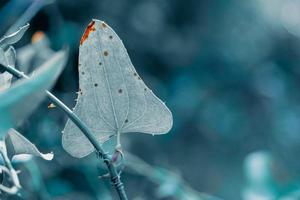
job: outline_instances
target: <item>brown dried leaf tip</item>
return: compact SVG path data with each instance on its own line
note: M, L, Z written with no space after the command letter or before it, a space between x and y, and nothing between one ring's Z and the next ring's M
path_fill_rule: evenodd
M51 109L57 107L52 103L48 105L48 109Z
M96 30L94 27L95 21L92 21L87 27L80 41L80 44L81 46L88 37L90 33Z

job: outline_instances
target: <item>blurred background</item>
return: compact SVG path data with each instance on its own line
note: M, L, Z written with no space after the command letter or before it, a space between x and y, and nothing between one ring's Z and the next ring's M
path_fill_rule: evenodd
M50 54L66 45L70 47L69 63L52 91L70 107L74 107L78 89L78 52L79 42L86 26L93 18L103 20L113 28L123 41L134 65L146 84L163 100L173 113L174 125L169 134L154 137L144 134L124 134L123 139L125 154L128 164L121 175L130 199L138 200L159 199L212 199L249 200L270 200L274 199L287 200L300 199L300 161L297 156L300 151L300 0L256 0L248 1L230 0L226 1L208 0L121 0L83 0L79 1L65 0L15 0L5 1L1 0L0 31L2 35L21 25L17 23L22 15L30 19L31 27L22 40L16 45L19 68L28 73L48 58ZM61 132L67 119L65 115L57 109L47 109L50 102L46 100L18 130L45 152L53 150L55 155L54 161L49 162L36 159L19 166L22 170L20 181L25 191L23 199L117 199L108 179L103 180L96 177L106 172L101 167L101 162L93 155L80 160L71 157L61 148Z

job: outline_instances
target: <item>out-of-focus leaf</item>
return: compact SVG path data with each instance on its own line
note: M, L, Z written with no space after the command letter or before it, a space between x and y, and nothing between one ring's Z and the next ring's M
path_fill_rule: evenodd
M46 160L52 160L53 158L53 153L49 153L45 154L41 153L34 144L33 144L27 139L14 129L10 129L8 132L8 133L5 138L5 142L8 156L11 160L15 155L17 158L18 154L19 156L23 154L31 155L35 156L40 157Z
M3 72L5 73L0 74L0 92L9 88L11 84L12 75L7 72Z
M291 200L300 199L300 189L297 190L292 192L286 195L284 195L284 196L279 198L279 200Z
M13 19L20 15L30 4L32 0L9 0L4 6L3 4L0 10L0 22L1 26L0 29L1 33L5 32L9 25L10 27L11 25L11 21L12 23ZM13 13L12 11L13 9ZM18 28L17 26L16 28Z
M136 132L148 133L154 135L167 133L171 129L173 121L171 112L165 105L145 84L137 73L131 62L126 50L122 42L115 32L109 26L103 22L98 20L93 20L88 26L80 41L79 62L79 86L78 99L74 111L81 119L93 132L101 144L111 136L119 133ZM62 143L65 150L73 156L80 158L85 156L94 151L93 146L72 121L68 120L63 134Z
M166 169L159 167L150 165L138 157L126 151L126 160L125 164L127 168L126 168L129 172L133 172L137 174L145 177L154 183L158 185L158 188L156 194L159 199L162 198L173 197L174 199L197 200L221 200L220 198L207 194L199 192L190 187L178 174Z
M30 21L36 14L40 9L46 5L47 5L53 2L53 0L33 0L33 2L27 9L23 14L9 29L6 33L9 34L15 31L18 27L22 26Z
M273 160L272 156L270 152L264 151L259 151L251 153L247 156L244 162L244 167L245 175L247 183L245 188L243 189L242 194L243 200L267 199L277 199L276 196L277 196L272 176L272 168Z
M90 195L92 194L83 193L75 191L74 192L66 193L68 194L61 195L53 199L56 200L69 200L73 199L80 200L92 200L96 198L93 196ZM111 199L104 198L102 199L100 200L109 200Z
M1 47L0 50L0 63L5 65L6 63L7 65L7 61L5 56L5 52ZM1 69L0 73L4 72L2 70Z
M13 67L15 67L16 59L16 52L13 46L9 46L9 48L5 51L5 55L7 62L7 64Z
M71 193L73 190L71 182L65 180L60 178L55 178L57 179L51 179L51 180L47 182L47 189L51 195L56 196L60 196ZM71 199L73 199L72 197Z
M31 43L19 49L17 49L17 58L19 65L19 69L25 73L29 73L33 71L39 65L44 62L51 56L55 53L50 47L50 42L46 34L40 31L38 31L32 36Z
M66 51L62 50L54 55L47 61L28 79L24 79L19 81L13 86L10 89L0 93L0 136L5 134L9 129L17 125L29 115L35 109L45 96L47 94L43 91L49 88L53 85L66 63L67 58Z
M23 36L29 27L29 24L25 24L27 25L21 27L15 32L11 34L7 35L0 39L0 47L4 49L8 47L7 46L11 45L19 41Z
M38 193L39 198L44 200L48 200L52 199L49 194L45 187L45 183L43 180L43 176L41 170L41 168L36 161L31 159L27 162L23 163L24 166L28 171L29 172L31 181L30 180L32 190L29 192L34 193ZM37 196L36 194L35 196Z
M255 185L266 184L270 182L272 178L272 173L270 169L272 169L272 156L269 152L265 151L258 151L250 154L245 158L244 165L245 176L246 176L248 182Z

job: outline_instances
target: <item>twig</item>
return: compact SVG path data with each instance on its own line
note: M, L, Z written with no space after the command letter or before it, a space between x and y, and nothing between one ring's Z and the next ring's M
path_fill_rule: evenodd
M12 187L8 187L1 184L0 185L0 190L1 190L9 194L16 194L19 190L21 188L19 180L17 173L13 167L10 160L9 159L7 155L5 150L2 148L0 148L0 153L3 159L4 163L6 167L2 166L0 166L1 171L2 169L3 174L4 172L8 174L10 177L13 184L13 186Z
M107 152L105 152L101 145L97 140L96 138L87 126L82 122L78 116L74 113L62 102L55 96L50 92L46 90L46 93L49 99L66 114L75 125L79 128L92 144L96 150L97 155L101 158L102 158L108 169L110 176L112 184L115 188L118 194L120 200L128 200L123 183L122 182L116 168ZM0 64L0 69L1 67L11 74L17 78L24 78L29 79L29 77L22 72L10 66L7 66Z

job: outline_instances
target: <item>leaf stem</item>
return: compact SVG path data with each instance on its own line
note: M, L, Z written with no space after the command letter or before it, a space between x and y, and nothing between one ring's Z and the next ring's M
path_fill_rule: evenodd
M123 183L122 182L115 166L113 163L111 158L107 152L105 152L100 143L99 143L94 135L86 125L86 124L82 122L80 118L62 102L54 95L50 92L46 90L46 93L49 99L67 115L70 119L82 132L88 139L91 142L100 158L102 158L108 169L110 176L112 184L115 188L118 194L120 200L128 200ZM29 77L22 72L10 66L7 66L0 64L0 68L2 67L3 69L11 74L17 78L24 78L28 79Z
M121 150L121 144L120 133L118 130L117 135L117 141L116 150Z

